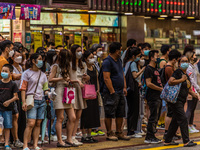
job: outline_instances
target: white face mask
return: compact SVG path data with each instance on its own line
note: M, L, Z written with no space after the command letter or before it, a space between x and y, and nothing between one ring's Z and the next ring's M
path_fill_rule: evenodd
M9 57L13 57L14 53L14 50L11 50L9 53Z
M95 60L93 57L91 60L90 58L88 63L90 64L94 64Z
M76 52L76 58L79 59L82 57L82 52L80 51L81 52Z
M145 60L141 60L140 58L139 64L140 66L144 66L145 62Z
M95 61L97 61L97 56L95 54L94 57Z
M18 56L20 57L17 57L13 60L17 63L21 63L22 61L22 56Z
M98 53L97 51L97 56L100 57L102 57L103 53L104 52L100 51Z

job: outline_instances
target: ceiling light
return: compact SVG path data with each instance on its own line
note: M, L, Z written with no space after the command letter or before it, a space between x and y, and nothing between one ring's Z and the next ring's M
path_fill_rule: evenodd
M160 15L161 18L165 18L169 16L167 15Z
M90 10L90 11L87 12L89 13L96 13L96 11L94 11Z
M158 18L158 20L165 20L165 18Z
M144 17L144 19L151 19L151 17Z
M195 17L187 17L187 19L195 19Z
M181 18L181 16L174 16L174 18Z
M195 21L199 23L200 21L200 20L197 20Z
M47 8L45 7L42 9L47 10L54 10L54 8Z
M76 10L68 10L68 12L76 12Z
M125 15L133 15L133 13L125 13Z
M171 19L171 21L178 21L178 19Z

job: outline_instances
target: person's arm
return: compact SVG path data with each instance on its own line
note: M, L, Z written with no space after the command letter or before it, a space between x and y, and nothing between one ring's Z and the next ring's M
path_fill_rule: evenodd
M98 76L98 72L96 73L97 75L97 92L99 93L100 92L100 88Z
M115 92L115 90L114 90L110 76L110 72L103 72L104 81L110 93L110 94L114 94Z
M64 80L63 79L62 77L58 78L54 78L56 77L57 70L57 66L55 64L52 69L48 79L49 79L49 82L56 82Z
M6 101L3 103L4 107L8 107L11 103L17 100L19 100L17 92L16 94L15 92L13 98L11 98L11 99Z
M139 72L134 71L133 73L132 71L132 75L134 79L138 78L140 75L141 74L144 72L145 68L144 66Z
M186 75L182 75L182 78L180 79L176 79L173 77L170 78L168 82L169 85L172 86L179 84L183 82L187 79L187 76Z
M21 75L23 74L19 74L13 73L12 76L12 80L16 81L14 80L20 80L21 79Z
M189 66L187 70L187 73L190 79L192 85L197 92L200 93L200 88L198 84L197 85L197 81L196 83L194 79L195 73L194 75L195 71L195 70L191 68L193 67Z
M161 61L159 66L161 67L159 68L164 68L164 67L167 63L167 62L163 60L164 61Z
M151 82L152 80L152 78L148 78L147 77L146 82L147 87L153 89L153 90L162 91L164 89L161 87L157 86Z
M123 72L124 80L124 87L123 92L126 97L127 95L127 90L126 79L124 74Z
M189 90L189 94L193 96L192 97L196 98L197 100L199 98L197 94L190 88Z

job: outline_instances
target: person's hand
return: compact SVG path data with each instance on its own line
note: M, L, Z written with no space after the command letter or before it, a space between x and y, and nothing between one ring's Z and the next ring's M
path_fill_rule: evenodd
M25 101L22 106L22 109L25 111L27 111L27 105Z
M95 91L97 92L98 95L100 91L99 90Z
M196 93L193 97L197 99L199 99L198 93L197 95Z
M85 87L84 86L84 84L83 83L79 81L80 82L78 82L81 88Z
M183 83L186 79L187 81L187 76L185 74L181 76L183 77L181 79Z
M90 76L86 75L88 74L83 74L82 79L87 82L88 81L90 80Z
M125 87L123 90L124 95L127 96L127 89Z
M160 89L160 92L164 91L163 90L162 86Z
M11 104L9 103L11 102L7 101L3 103L3 106L7 107Z

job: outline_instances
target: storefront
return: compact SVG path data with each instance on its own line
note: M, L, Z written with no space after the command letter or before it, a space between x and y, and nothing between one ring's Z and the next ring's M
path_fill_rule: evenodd
M106 51L108 44L114 41L120 41L119 17L118 15L102 14L75 13L63 13L45 12L41 12L41 19L38 21L30 21L31 42L35 51L39 46L45 46L49 42L55 42L55 46L63 45L69 48L74 44L82 45L84 49L88 49L91 45L97 43L101 43Z

